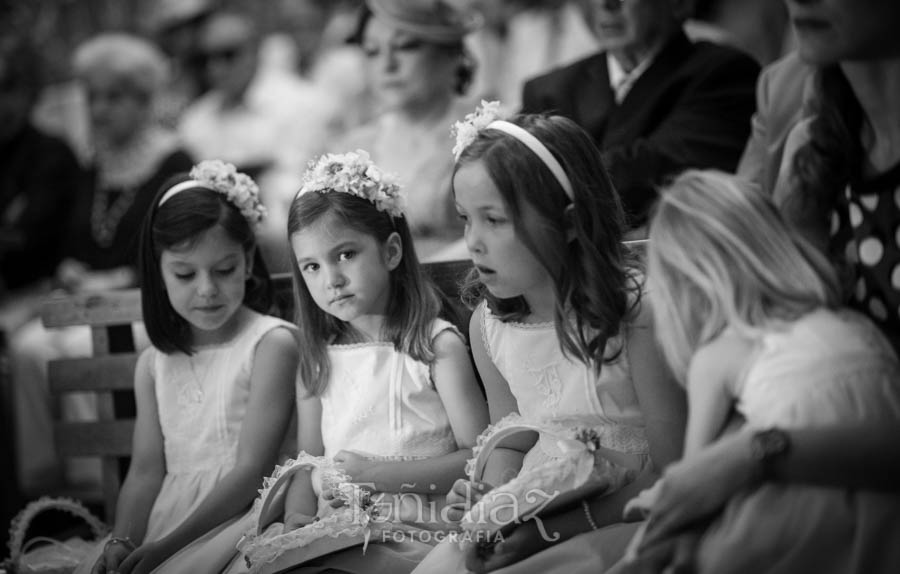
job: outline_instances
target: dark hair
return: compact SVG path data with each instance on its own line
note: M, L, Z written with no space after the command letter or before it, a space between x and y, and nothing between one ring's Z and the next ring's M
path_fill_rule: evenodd
M620 326L639 302L641 289L634 263L621 243L625 222L623 208L591 137L571 120L559 116L535 115L516 115L508 120L533 134L558 160L571 181L575 198L572 203L548 167L524 144L514 137L498 130L485 129L480 131L475 141L465 148L456 164L454 174L461 166L480 160L511 213L516 235L547 271L552 279L556 296L555 323L562 351L599 368L603 362L606 341L619 333ZM520 320L531 312L523 297L500 299L492 296L473 270L463 288L464 301L472 308L485 298L492 313L504 321Z
M383 338L392 343L396 349L422 362L430 363L434 358L431 340L431 327L441 308L441 301L436 289L423 272L414 249L411 234L405 217L394 217L377 209L374 204L363 198L342 192L313 192L300 195L292 202L288 217L288 238L330 214L349 228L373 237L382 245L394 231L399 234L403 251L400 264L390 272L390 298L383 327ZM330 365L326 346L337 339L355 339L358 335L353 327L322 310L314 301L306 285L296 259L291 257L294 285L296 321L299 327L299 343L304 352L300 358L299 375L302 383L312 395L320 395L326 388L330 374Z
M444 51L452 56L456 56L458 60L455 76L454 92L461 96L466 94L474 79L477 68L477 61L465 45L462 39L457 42L446 44L433 44L439 49ZM371 9L364 4L359 10L354 30L346 40L348 44L362 46L366 28L373 15ZM427 37L422 37L423 42L429 43Z
M787 217L796 223L802 224L814 217L819 226L825 222L838 196L851 180L859 176L863 150L859 136L864 120L863 111L848 81L836 63L817 70L815 77L817 97L813 104L814 116L809 125L809 140L798 149L793 158L790 183L793 189L784 206Z
M231 239L240 244L246 253L253 251L254 257L251 276L246 280L244 300L245 305L261 313L268 313L273 303L273 289L268 271L256 245L256 237L250 224L235 205L220 193L198 185L181 191L172 196L160 207L159 200L174 184L191 180L185 173L169 179L159 190L150 211L144 219L141 233L139 266L143 317L150 340L155 347L165 353L181 352L193 354L189 323L175 311L167 295L160 268L160 258L164 250L195 242L202 234L219 224Z

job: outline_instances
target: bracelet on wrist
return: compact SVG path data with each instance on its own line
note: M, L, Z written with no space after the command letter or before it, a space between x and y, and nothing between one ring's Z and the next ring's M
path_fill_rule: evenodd
M104 547L104 551L111 546L116 545L122 545L129 549L129 551L134 551L136 548L136 546L132 540L128 537L118 537L112 536L106 543Z
M599 528L592 515L590 506L585 498L580 501L587 521L592 530L598 530Z

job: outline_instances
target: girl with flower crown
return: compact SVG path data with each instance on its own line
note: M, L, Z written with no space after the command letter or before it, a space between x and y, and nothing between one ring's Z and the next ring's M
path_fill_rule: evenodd
M265 315L271 304L271 287L267 270L257 252L254 227L265 214L254 182L229 164L211 160L197 165L190 173L161 188L141 230L142 311L152 346L139 356L135 374L136 421L131 464L118 500L114 530L78 572L215 572L221 568L204 546L193 546L175 554L212 528L227 529L251 504L264 473L275 462L293 416L293 381L297 364L295 329L290 323ZM225 563L230 555L219 552Z
M469 329L473 355L486 390L492 424L481 447L515 425L530 425L540 431L490 450L480 472L456 483L447 498L464 527L491 533L491 537L438 546L415 571L425 573L474 571L535 572L602 572L601 556L582 561L581 554L546 550L554 545L592 551L596 545L592 536L621 521L624 503L680 455L685 416L684 398L656 347L648 302L643 295L642 273L621 242L625 215L591 137L570 120L559 116L523 115L501 120L498 102L485 103L456 127L454 194L458 212L465 223L465 241L475 268L462 294L476 306ZM536 494L552 500L564 492L567 502L522 514L527 517L499 525L495 516L483 511L500 493L516 495L520 506ZM593 484L576 482L581 458L575 442L590 442Z
M411 241L398 185L361 152L325 155L305 174L304 184L291 206L288 221L301 349L297 394L300 456L289 468L279 468L279 475L317 459L320 472L333 465L350 482L370 490L369 504L377 507L377 522L405 524L413 529L443 530L447 523L442 517L443 495L462 474L476 437L487 424L487 411L462 334L450 323L438 317L442 303L434 286L424 276ZM304 543L329 520L334 502L326 501L315 474L304 469L293 475L284 502L283 529L270 538L249 536L240 547L254 572L276 558L277 552L264 552L268 543L282 550ZM409 572L432 546L408 536L402 543L372 537L366 547L357 546L298 564L300 572ZM327 534L340 537L350 525L336 521Z

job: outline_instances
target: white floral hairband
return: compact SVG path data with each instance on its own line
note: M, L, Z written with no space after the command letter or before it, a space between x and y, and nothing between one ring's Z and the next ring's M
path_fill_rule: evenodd
M247 175L238 171L234 165L220 160L205 160L193 167L189 174L190 179L179 183L168 189L157 204L161 206L172 197L182 191L199 186L209 190L223 194L229 202L235 205L252 226L256 226L265 218L267 211L260 201L259 196L259 189L256 183Z
M377 209L395 217L402 217L404 208L404 197L393 175L385 173L375 165L366 151L359 149L354 152L339 154L326 154L311 162L303 178L303 184L297 196L312 192L322 193L337 192L347 193L367 200L374 204Z
M574 201L574 194L571 182L562 166L545 145L536 137L522 127L502 119L504 115L499 101L489 101L482 100L479 108L465 116L464 120L455 122L451 130L456 139L452 152L457 162L465 149L474 142L480 132L487 129L493 129L504 132L518 140L531 150L549 169L560 184L570 201Z

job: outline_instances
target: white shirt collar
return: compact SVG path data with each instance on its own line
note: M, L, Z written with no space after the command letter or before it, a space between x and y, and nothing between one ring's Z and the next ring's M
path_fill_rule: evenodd
M615 95L616 102L621 103L625 98L634 84L639 78L651 65L660 49L655 49L633 69L629 72L625 72L617 59L609 52L607 52L607 61L610 85Z

